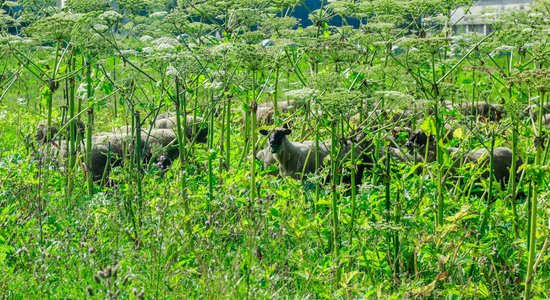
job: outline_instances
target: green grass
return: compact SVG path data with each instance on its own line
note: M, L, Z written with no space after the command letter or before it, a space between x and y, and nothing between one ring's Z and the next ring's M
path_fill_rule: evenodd
M242 27L230 29L225 10L206 1L198 7L168 8L164 18L133 15L140 9L120 8L131 23L97 13L48 17L28 6L39 21L24 30L34 40L25 43L1 30L0 52L0 274L1 298L347 298L541 298L547 297L550 286L548 211L548 140L534 144L548 133L548 128L523 117L522 110L529 104L548 101L548 49L545 36L549 21L523 11L502 18L494 35L446 38L443 23L428 39L417 36L429 23L407 21L447 11L438 0L433 7L422 1L393 1L356 8L368 15L368 27L345 32L321 22L309 28L269 30L268 23L251 32L254 14L236 22ZM456 145L469 150L493 145L511 147L524 164L518 174L517 189L527 195L522 199L510 199L511 191L480 176L486 170L469 164L456 171L460 179L449 174L450 158L443 150L434 163L404 163L382 153L354 193L334 183L318 186L314 182L343 167L340 160L325 161L326 169L302 182L272 174L276 165L264 171L252 152L264 148L266 139L255 131L292 122L292 140L339 141L358 126L350 117L359 113L376 148L391 146L386 139L393 127L405 125L388 117L367 118L372 109L406 109L418 104L420 113L410 125L439 136L445 122L462 128L461 134L437 144L440 149ZM88 183L83 150L76 154L76 168L61 167L50 157L39 156L44 147L33 141L36 124L48 116L46 87L52 79L60 85L52 94L52 118L66 116L73 91L77 118L87 123L87 108L93 108L92 134L109 131L134 122L137 111L146 129L157 112L175 111L204 117L210 127L209 143L198 145L180 140L181 156L164 172L153 164L137 167L127 162L109 173L110 184ZM442 107L443 101L505 103L506 117L499 122L485 122ZM280 114L272 126L248 123L254 102L305 100L307 105L290 114ZM246 7L265 18L267 10L245 1L230 3L228 9ZM166 40L161 48L142 36L173 38L185 32L190 39ZM196 37L221 31L222 40L203 45ZM531 11L544 12L549 2L537 1ZM451 55L449 48L454 41L462 46L458 55ZM140 12L148 15L164 6L159 3ZM275 46L263 47L258 44L265 38L272 38ZM329 1L326 8L340 15L345 13ZM220 26L197 22L218 19ZM87 10L73 3L75 12ZM399 46L402 52L391 51L391 45ZM106 29L89 27L100 22ZM490 191L494 203L483 196ZM534 280L527 278L535 267ZM56 20L65 26L57 29Z

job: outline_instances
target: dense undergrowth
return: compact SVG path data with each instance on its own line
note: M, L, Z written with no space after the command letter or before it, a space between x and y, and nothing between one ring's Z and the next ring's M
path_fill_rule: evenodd
M315 25L302 29L290 15L297 1L121 1L114 11L109 1L70 1L64 12L39 1L19 1L25 10L8 1L0 23L0 281L1 298L407 298L546 298L550 289L548 127L542 123L542 104L549 102L549 1L533 1L530 10L491 16L495 31L487 36L473 34L451 36L450 12L460 5L470 5L469 1L331 1L309 15ZM264 170L253 154L265 147L265 138L257 134L259 128L273 128L289 122L293 130L290 140L341 140L360 127L378 149L389 145L387 137L395 126L419 128L438 138L436 162L424 163L417 159L407 162L380 154L357 189L337 184L341 174L331 174L332 182L317 186L331 171L347 169L334 159L325 161L326 169L302 182L278 175L276 165ZM201 126L209 127L208 143L202 145L180 139L180 155L167 170L153 162L143 165L131 157L101 180L92 180L85 151L78 150L82 138L124 126L149 128L156 115L169 111L205 118ZM490 168L467 164L451 175L449 146L466 149L508 147L524 162L506 187L481 176ZM37 122L47 119L50 124L58 117L67 125L55 139L67 139L73 150L62 166L48 152L55 144L40 145L34 138ZM497 121L470 116L447 103L503 103L504 117ZM257 103L295 100L302 105L289 113L274 111L274 125L255 122ZM328 21L335 16L361 18L361 28L329 26ZM450 139L443 139L446 124L460 128ZM72 120L77 119L89 125L81 137ZM391 119L399 111L407 111L406 118ZM403 147L406 136L397 136L395 140ZM377 110L388 110L388 115L371 114Z

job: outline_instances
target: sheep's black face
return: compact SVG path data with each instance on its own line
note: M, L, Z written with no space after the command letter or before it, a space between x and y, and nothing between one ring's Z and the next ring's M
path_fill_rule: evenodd
M270 135L269 133L268 142L272 153L277 153L280 151L283 144L286 138L286 135L291 134L292 130L284 128L285 129L275 129ZM264 135L268 135L268 132L265 130L260 130L260 133Z
M414 150L412 149L416 146L421 147L426 145L428 140L427 136L424 132L419 130L419 131L414 132L406 144L406 147L410 150Z
M199 128L198 133L197 131L196 142L199 143L207 143L208 129L209 128L205 127L203 128Z

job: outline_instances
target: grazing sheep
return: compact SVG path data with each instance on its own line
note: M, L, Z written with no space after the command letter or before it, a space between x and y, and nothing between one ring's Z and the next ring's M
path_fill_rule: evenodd
M524 111L526 117L530 117L532 118L536 117L538 108L540 106L537 104L531 104L526 107ZM543 114L549 114L550 112L550 102L544 102L542 105Z
M273 102L264 102L258 104L256 112L257 123L261 124L272 125L274 121L273 116L274 118L274 106ZM286 101L281 101L277 103L278 113L286 113L291 112L296 108L297 102L293 100Z
M506 147L495 147L493 150L493 171L496 181L500 183L503 188L508 182L510 175L510 169L512 165L512 150ZM482 175L483 179L489 177L489 173L488 166L490 160L489 155L489 150L483 148L479 148L481 149L476 149L468 153L464 158L464 162L470 162L476 164L477 167L488 168ZM519 167L523 162L519 158L516 165ZM454 157L452 158L456 160L458 158Z
M47 120L43 120L38 123L35 135L36 140L40 143L44 143L47 142L48 128L47 124ZM52 123L49 128L50 138L54 138L59 132L59 128L62 127L59 119L55 120L52 120ZM77 134L83 135L85 128L84 123L80 120L74 120L77 130ZM69 126L66 126L68 132Z
M286 128L276 128L271 134L266 130L260 130L260 134L268 136L269 146L272 154L279 164L281 175L290 176L296 179L302 179L303 175L316 172L322 165L322 160L329 154L329 150L323 143L319 143L319 148L317 148L314 141L309 141L301 143L297 142L291 142L286 138L293 130ZM319 157L319 161L316 165L316 153Z
M418 155L414 156L410 153L408 153L399 148L394 140L390 140L390 143L394 143L395 146L383 146L378 149L378 163L384 163L387 154L389 153L392 158L396 161L405 163L409 164L418 161L422 161L422 158ZM365 127L359 127L354 134L359 142L358 144L362 152L361 162L365 167L365 169L370 168L377 162L374 158L374 153L375 147L372 140L366 138ZM416 172L421 172L422 168L418 168ZM387 139L394 139L389 135ZM408 132L405 128L403 132Z
M371 141L367 139L358 140L358 139L351 138L346 140L342 145L339 155L338 159L343 165L351 160L352 149L353 151L353 156L355 164L355 175L354 177L356 185L361 185L363 177L364 171L371 168L374 164L374 160L372 154L374 147ZM347 174L343 176L342 181L347 184L351 184L351 174ZM352 140L353 142L353 148L352 145Z
M464 115L472 115L481 116L491 121L498 121L502 119L504 113L504 109L503 105L499 104L490 104L483 102L477 102L473 105L469 102L464 102L457 105L457 109Z
M185 135L189 141L195 141L198 143L206 143L208 134L208 127L201 127L201 124L204 124L204 118L200 117L187 116L186 121L186 128ZM154 127L158 129L175 129L177 122L175 117L168 117L160 119L156 119Z
M494 175L496 180L503 186L508 182L510 174L510 168L512 164L512 150L505 147L495 147L493 150ZM463 158L459 154L459 149L455 148L448 148L447 151L452 155L453 169L457 169L464 163L473 163L482 168L487 167L489 160L489 150L483 148L475 149L466 153ZM428 146L428 158L427 162L432 162L436 160L435 147L435 139L421 131L416 131L407 143L407 147L411 149L418 146L422 155L426 149L425 147ZM482 174L482 178L486 178L490 175L488 170ZM521 159L518 159L517 164L518 168L522 163Z

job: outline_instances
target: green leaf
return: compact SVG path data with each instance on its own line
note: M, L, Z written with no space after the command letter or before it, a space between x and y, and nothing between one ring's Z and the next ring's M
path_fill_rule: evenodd
M488 298L490 295L489 291L487 287L487 286L480 282L478 286L478 290L477 290L476 294L481 297Z
M425 119L421 125L420 124L420 129L424 131L426 134L431 135L436 135L436 131L437 131L436 127L436 123L434 118L432 117L428 117L430 118Z

